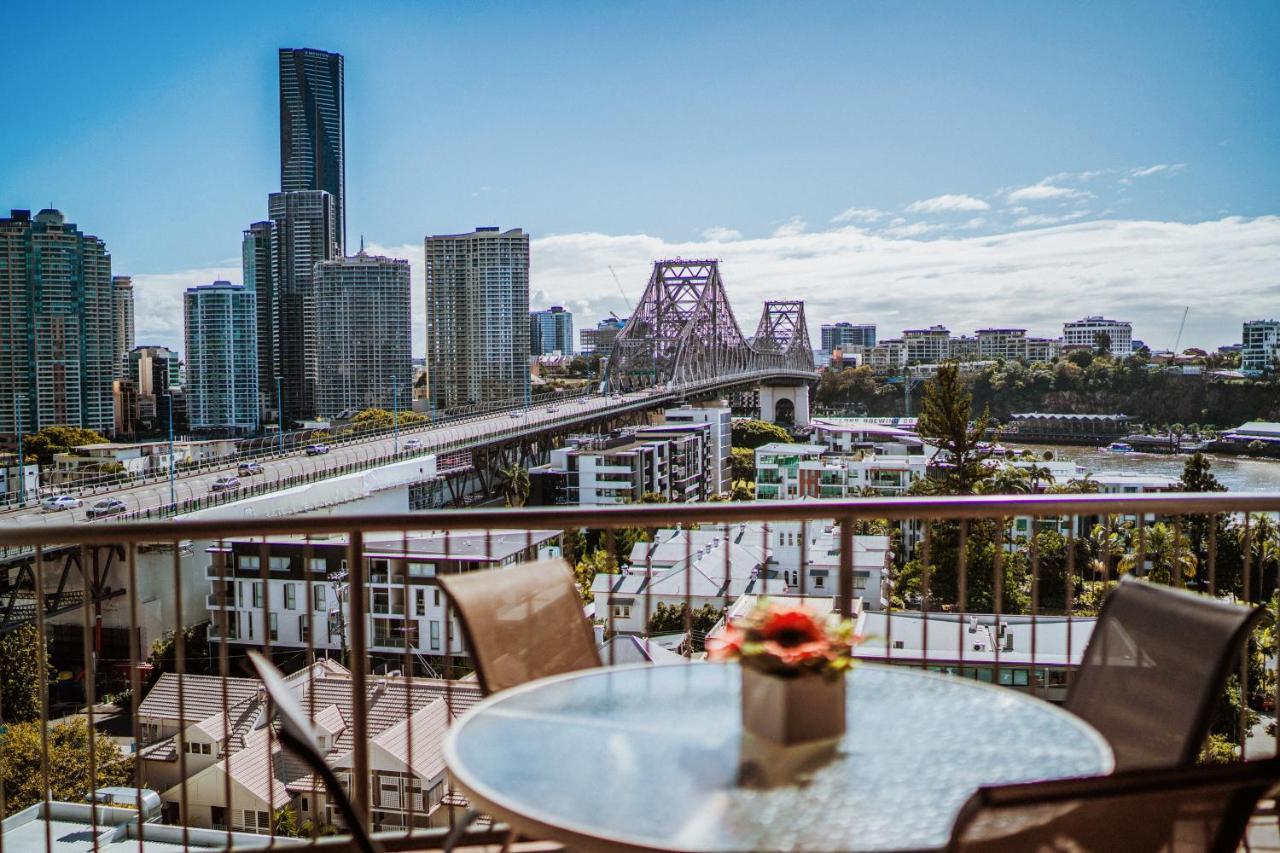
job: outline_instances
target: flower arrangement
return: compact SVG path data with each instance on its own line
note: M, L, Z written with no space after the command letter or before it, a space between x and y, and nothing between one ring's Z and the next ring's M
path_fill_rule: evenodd
M708 657L712 660L737 660L744 667L775 676L790 678L806 674L820 674L833 679L851 668L854 662L852 651L866 639L855 633L852 620L842 620L834 614L824 617L805 608L761 599L753 611L729 623L721 637L707 639Z

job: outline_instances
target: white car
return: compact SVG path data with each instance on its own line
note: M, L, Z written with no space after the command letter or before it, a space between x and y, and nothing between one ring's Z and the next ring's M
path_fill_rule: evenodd
M230 476L217 477L210 487L212 491L233 491L239 489L241 485L240 480L236 477Z
M546 410L547 413L556 413L559 411L557 407L551 406L553 407L548 407Z
M420 450L424 447L422 440L415 438L411 438L406 441L404 445L405 450L409 451Z
M522 413L512 411L509 416L514 419L518 419L522 417Z
M82 500L69 495L49 496L41 501L41 507L43 511L50 512L62 511L80 507L84 504Z

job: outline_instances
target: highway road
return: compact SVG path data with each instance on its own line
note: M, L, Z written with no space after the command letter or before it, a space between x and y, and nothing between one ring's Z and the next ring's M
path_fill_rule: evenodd
M553 424L571 427L574 420L588 420L609 409L650 408L673 399L675 393L647 391L612 397L594 396L563 399L534 406L453 420L437 425L419 424L400 429L398 438L390 434L328 442L331 450L325 455L308 456L302 448L252 457L263 469L261 474L238 477L244 485L285 481L289 477L313 475L351 463L366 466L379 461L390 462L408 458L468 449L489 441ZM25 508L12 507L0 513L0 526L77 522L102 523L110 519L89 519L86 513L97 501L112 497L125 502L125 513L158 511L169 505L217 494L211 487L217 478L237 475L238 463L247 457L238 457L190 472L178 472L171 487L167 477L133 485L125 484L76 495L84 501L82 507L46 513L34 501ZM405 446L413 439L421 444L413 450ZM42 489L42 497L57 493Z

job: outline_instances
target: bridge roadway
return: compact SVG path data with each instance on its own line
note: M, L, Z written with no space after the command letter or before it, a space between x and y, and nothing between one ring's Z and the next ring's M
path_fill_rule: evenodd
M127 484L83 494L83 507L46 513L36 504L0 512L0 526L76 522L103 523L111 519L90 520L85 513L97 501L111 496L126 503L125 513L161 512L174 501L180 503L217 494L211 487L217 478L237 474L237 464L249 457L261 464L264 473L239 477L243 484L271 483L306 475L321 476L326 469L341 470L346 465L397 461L413 457L462 451L554 427L568 430L579 424L585 425L607 412L622 412L669 406L690 397L751 385L766 379L789 381L811 381L816 377L811 373L771 371L729 376L694 385L641 390L618 396L597 395L564 399L431 425L416 424L400 430L398 438L386 432L373 437L330 441L330 453L309 457L301 447L295 451L238 457L191 472L179 472L174 482L174 494L171 500L169 479L161 478L134 485ZM410 439L417 439L422 447L410 451L404 447ZM43 495L57 493L44 488Z

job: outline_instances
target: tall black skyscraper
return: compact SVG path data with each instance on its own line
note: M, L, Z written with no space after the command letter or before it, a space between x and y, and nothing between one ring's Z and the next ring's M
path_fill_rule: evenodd
M333 198L336 236L340 255L345 243L345 176L344 63L342 55L313 49L279 49L280 92L281 192L324 190Z

